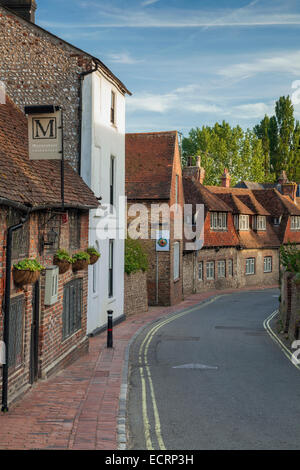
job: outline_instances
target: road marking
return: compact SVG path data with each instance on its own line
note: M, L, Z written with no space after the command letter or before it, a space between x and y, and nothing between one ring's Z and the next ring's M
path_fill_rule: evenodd
M218 370L218 367L216 366L212 366L201 364L185 364L183 365L171 367L174 369L193 369L210 370Z
M208 301L183 312L174 315L164 320L162 320L157 324L152 327L145 337L139 349L139 358L140 372L142 387L142 404L143 416L144 430L146 445L148 450L153 450L153 447L151 437L151 427L148 416L147 399L147 388L146 379L148 379L155 423L155 432L157 440L159 446L159 450L166 450L166 448L161 433L161 425L153 383L147 357L149 347L154 335L165 325L192 312L205 307L220 298L222 296L216 296ZM147 374L144 374L143 368L144 366Z
M291 352L283 343L270 326L270 323L273 318L277 315L279 311L277 310L276 310L264 321L263 325L266 330L273 340L275 342L278 344L284 354L297 369L300 370L300 366L299 364L295 364L292 359L293 354Z

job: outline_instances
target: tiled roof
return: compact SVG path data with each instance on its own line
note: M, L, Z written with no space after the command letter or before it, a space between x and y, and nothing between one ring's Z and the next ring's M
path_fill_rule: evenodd
M37 161L29 160L28 147L27 118L7 96L5 104L0 105L0 198L25 205L30 205L36 208L41 207L61 207L60 173L61 162L57 160L41 160ZM65 207L94 208L100 206L93 193L71 166L66 161L65 166Z
M230 206L226 204L223 200L216 196L203 185L198 182L187 177L183 177L183 181L185 200L186 204L204 204L208 211L227 212L233 212Z
M260 203L254 196L253 191L245 188L229 188L213 186L206 186L209 190L225 202L231 207L234 213L239 214L252 215L256 214L261 215L270 215L269 213Z
M258 201L269 211L272 216L277 217L284 215L300 215L300 207L298 208L296 204L293 203L289 196L283 196L277 189L273 188L274 189L258 190L254 190L253 194Z
M125 175L126 193L128 199L169 199L170 197L172 175L175 147L177 139L177 131L172 131L168 132L126 134L126 171Z

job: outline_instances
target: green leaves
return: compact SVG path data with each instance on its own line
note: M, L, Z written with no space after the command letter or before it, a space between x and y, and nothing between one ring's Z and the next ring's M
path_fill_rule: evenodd
M90 255L95 255L99 257L102 255L93 247L87 247L89 248L85 251Z
M225 121L221 123L216 123L213 127L205 126L201 128L191 129L188 138L183 139L183 160L186 161L187 157L201 155L201 164L205 169L206 173L205 182L206 185L219 185L225 167L228 169L232 177L232 186L241 180L251 180L261 182L265 180L264 161L263 147L261 141L252 130L243 131L240 126L232 127Z
M281 246L280 249L280 259L281 263L285 268L287 271L295 273L300 273L300 251L295 243L290 243L286 246Z
M72 258L69 253L65 250L62 249L57 251L54 257L55 258L58 260L63 261L69 261L67 262L72 263Z
M90 262L90 255L86 252L78 252L72 256L72 263L75 263L77 261L82 260Z
M125 271L128 275L136 272L142 270L144 273L148 268L148 260L147 256L138 240L128 239L125 242Z
M41 271L45 269L45 267L40 264L36 259L25 259L14 265L14 267L15 269L20 270L30 271L32 272Z

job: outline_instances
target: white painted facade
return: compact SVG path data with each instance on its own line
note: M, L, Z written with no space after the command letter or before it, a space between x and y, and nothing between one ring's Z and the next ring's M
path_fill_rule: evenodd
M125 97L114 84L98 71L84 77L82 88L82 131L81 164L81 176L93 191L97 197L102 197L101 204L103 206L110 203L111 159L114 158L114 199L117 210L119 197L125 195ZM87 328L88 335L107 324L107 310L113 310L115 320L121 317L124 311L124 240L119 237L125 225L125 211L121 211L123 219L118 225L114 242L113 267L113 295L109 296L109 263L110 243L109 239L102 240L97 238L96 225L104 219L94 209L90 214L89 245L94 246L100 251L101 257L95 265L89 267L88 311ZM115 92L115 123L111 124L111 100L112 92Z

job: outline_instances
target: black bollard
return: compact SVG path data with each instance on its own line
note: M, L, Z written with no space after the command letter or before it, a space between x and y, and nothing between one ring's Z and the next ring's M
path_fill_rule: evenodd
M113 346L113 312L112 310L108 310L108 316L107 335L107 348L112 348Z

